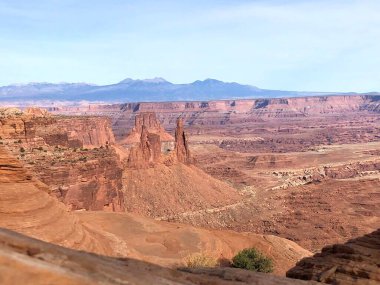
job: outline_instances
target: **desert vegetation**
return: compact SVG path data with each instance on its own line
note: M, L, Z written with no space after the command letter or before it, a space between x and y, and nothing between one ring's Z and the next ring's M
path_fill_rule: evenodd
M273 261L254 248L246 248L248 249L244 249L234 256L232 265L234 267L254 271L268 273L273 272Z
M191 254L186 257L185 256L184 262L185 266L191 268L210 267L215 267L219 264L217 259L213 257L208 253L204 252L198 252L200 253L195 253Z

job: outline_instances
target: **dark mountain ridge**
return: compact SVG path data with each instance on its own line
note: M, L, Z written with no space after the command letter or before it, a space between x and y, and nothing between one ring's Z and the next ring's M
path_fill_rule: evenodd
M239 84L235 82L225 82L213 79L199 80L186 84L174 84L162 78L157 78L141 80L135 80L128 78L115 84L107 85L98 85L83 83L35 83L11 85L0 87L0 102L39 101L43 100L52 101L89 101L110 103L131 102L141 102L154 101L158 102L167 101L184 101L234 99L255 98L267 98L290 97L325 95L332 95L337 93L331 92L305 92L262 89L255 86L245 85Z

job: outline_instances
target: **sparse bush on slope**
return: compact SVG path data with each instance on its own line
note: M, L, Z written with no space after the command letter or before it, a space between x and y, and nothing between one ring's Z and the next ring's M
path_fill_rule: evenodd
M232 265L233 267L245 269L260 272L268 273L273 272L273 263L271 259L265 256L254 248L248 248L241 251L236 255L235 256L232 261L233 261Z

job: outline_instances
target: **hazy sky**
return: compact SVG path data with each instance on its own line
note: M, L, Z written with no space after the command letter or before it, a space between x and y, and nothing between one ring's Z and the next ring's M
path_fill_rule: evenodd
M0 0L0 85L32 81L67 82L90 82L100 84L115 83L127 77L136 78L163 77L175 83L186 83L199 79L212 78L254 85L263 88L290 90L329 91L380 91L380 0L321 0L213 1L186 1L58 0Z

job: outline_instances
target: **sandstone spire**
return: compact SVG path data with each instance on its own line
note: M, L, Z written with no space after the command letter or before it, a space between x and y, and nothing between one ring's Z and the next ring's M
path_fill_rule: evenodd
M148 132L148 128L143 124L141 128L140 143L136 146L135 146L130 149L130 153L128 159L128 166L132 168L147 168L160 160L161 152L161 144L160 135Z
M161 142L168 142L166 141L174 142L174 138L168 133L165 130L161 125L159 121L154 112L143 112L135 115L135 123L133 128L129 134L121 141L122 144L129 145L134 145L140 143L141 135L143 126L145 126L149 134L156 134L160 136Z
M182 163L188 164L192 161L187 141L187 137L184 130L184 125L182 117L177 118L177 125L175 133L175 150L177 158L178 161Z
M146 168L151 167L160 162L169 165L173 164L176 161L186 164L190 164L192 161L187 141L187 137L184 130L183 118L177 118L177 125L175 133L175 142L169 151L166 151L169 147L166 140L168 135L159 124L156 124L157 121L154 113L145 113L136 116L135 122L136 124L129 138L137 135L137 131L139 131L139 139L137 144L135 143L130 149L130 153L128 159L128 167L133 168ZM174 148L174 152L168 156L167 154ZM154 133L157 129L164 131ZM154 128L155 125L158 128Z

